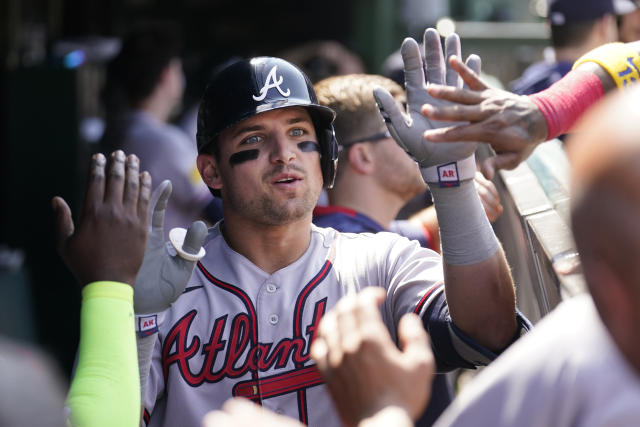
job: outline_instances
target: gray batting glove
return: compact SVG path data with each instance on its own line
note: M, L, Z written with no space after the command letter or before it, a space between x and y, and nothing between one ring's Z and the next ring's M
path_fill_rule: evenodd
M440 42L440 37L435 29L430 28L424 32L424 43L426 66L426 78L419 46L412 38L405 39L401 47L401 52L404 64L405 83L407 95L407 111L403 112L388 91L382 88L375 88L374 94L377 104L390 132L396 141L420 164L421 169L465 159L475 152L477 143L460 142L443 144L437 144L424 139L424 132L431 129L452 126L452 122L440 122L427 119L420 110L425 103L439 106L452 103L431 97L427 91L428 84L436 84L462 87L462 79L445 61ZM460 56L461 48L458 34L452 34L445 39L446 58L452 55ZM470 55L465 63L479 74L481 61L477 55Z
M205 254L202 245L207 234L207 229L203 221L194 221L186 232L182 229L171 229L171 242L165 242L163 226L165 211L172 188L170 180L165 180L154 191L151 198L152 213L151 224L152 228L147 240L147 244L142 265L137 275L134 287L134 307L136 314L156 313L166 309L182 294L198 260Z

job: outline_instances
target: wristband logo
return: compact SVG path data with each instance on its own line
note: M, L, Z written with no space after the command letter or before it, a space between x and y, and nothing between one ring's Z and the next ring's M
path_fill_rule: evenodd
M149 316L143 316L138 318L138 332L141 337L145 337L155 333L158 331L157 315L151 315Z
M628 84L636 82L640 76L640 71L633 61L634 58L628 56L627 61L628 64L625 70L618 72L618 80L622 82L623 87ZM619 82L618 84L619 88L620 86Z
M458 173L457 162L453 162L437 166L438 174L438 181L440 187L452 187L459 186L460 182Z

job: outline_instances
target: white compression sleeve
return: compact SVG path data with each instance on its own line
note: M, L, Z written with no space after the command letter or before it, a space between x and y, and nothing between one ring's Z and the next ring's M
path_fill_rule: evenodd
M481 262L493 256L500 246L485 212L472 180L468 179L460 182L458 187L441 188L436 184L429 185L433 197L439 225L442 245L442 252L444 260L450 265L466 265Z

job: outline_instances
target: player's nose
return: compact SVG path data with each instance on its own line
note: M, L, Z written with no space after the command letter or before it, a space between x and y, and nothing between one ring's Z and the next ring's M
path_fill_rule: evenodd
M293 161L296 157L296 153L295 151L297 146L296 143L286 136L278 133L272 136L271 150L270 157L271 161L275 163L287 164Z

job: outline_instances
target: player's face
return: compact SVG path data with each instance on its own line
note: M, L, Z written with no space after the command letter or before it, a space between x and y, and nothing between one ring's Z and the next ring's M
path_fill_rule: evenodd
M229 215L238 215L254 222L271 225L281 225L306 217L310 220L312 210L316 203L322 188L322 175L320 165L320 149L312 121L306 109L299 107L290 107L261 113L245 120L224 131L219 138L220 155L218 159L214 159L217 178L207 183L213 188L219 188L222 194L225 217Z
M402 199L408 201L413 197L426 189L426 185L420 173L418 164L399 146L393 138L389 137L384 140L374 143L373 149L377 160L376 165L376 178L379 184Z

